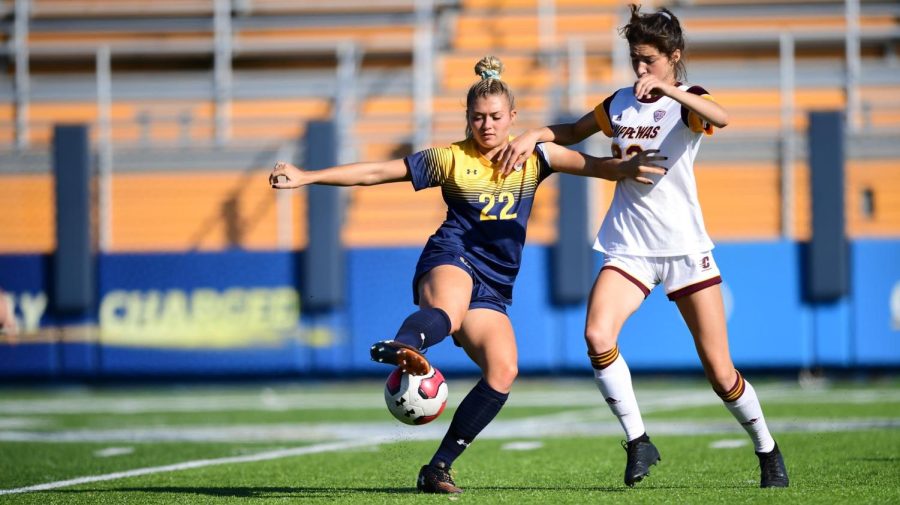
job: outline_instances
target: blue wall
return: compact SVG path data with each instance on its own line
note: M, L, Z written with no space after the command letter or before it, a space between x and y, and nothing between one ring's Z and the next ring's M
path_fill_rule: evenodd
M63 377L266 374L381 373L385 367L369 362L367 350L373 341L392 337L398 325L412 309L410 283L419 248L405 249L354 249L347 252L347 305L330 313L306 313L302 293L297 293L300 254L273 252L102 255L98 261L99 300L95 309L80 320L62 320L50 312L50 260L42 256L0 256L0 285L13 295L23 335L17 345L0 345L0 375L8 377ZM720 244L714 252L723 274L732 353L738 368L858 367L900 367L900 240L865 240L852 243L851 297L819 305L804 300L802 276L805 246L789 242ZM529 245L526 250L510 313L518 338L522 372L589 370L582 336L585 305L555 306L550 302L549 248ZM656 290L623 329L619 345L633 370L700 370L693 342L674 305ZM448 340L428 352L433 363L446 372L468 372L476 370L463 352ZM66 342L60 342L52 328L69 325Z

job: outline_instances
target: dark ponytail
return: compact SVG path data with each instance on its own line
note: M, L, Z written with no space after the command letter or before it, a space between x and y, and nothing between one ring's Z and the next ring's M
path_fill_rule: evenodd
M680 49L681 57L675 64L676 78L683 83L686 79L686 69L683 62L685 49L684 36L679 20L673 13L666 8L659 9L656 13L648 14L640 14L640 5L630 4L631 15L628 24L621 28L620 32L632 47L641 44L653 46L661 53L671 59L674 52Z

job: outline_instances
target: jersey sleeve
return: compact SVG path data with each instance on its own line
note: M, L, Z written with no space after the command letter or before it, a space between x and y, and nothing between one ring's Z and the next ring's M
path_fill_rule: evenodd
M538 179L540 182L556 171L552 167L550 160L549 152L545 148L543 143L536 145L535 153L537 154L537 161L539 169L539 175Z
M447 148L429 148L406 157L404 160L409 171L414 189L417 191L428 188L442 185L446 179L448 174L452 168L453 160L451 149Z
M704 132L708 135L712 135L714 129L712 125L687 107L681 106L681 115L683 123L692 131L696 133ZM715 102L711 95L703 88L699 86L692 86L686 91L699 96L705 99Z
M594 114L595 119L601 131L608 137L612 137L613 135L609 113L610 106L614 95L610 95L600 104L595 107Z

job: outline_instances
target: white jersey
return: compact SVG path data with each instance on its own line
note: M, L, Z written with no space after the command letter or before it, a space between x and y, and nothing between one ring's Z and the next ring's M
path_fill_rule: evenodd
M712 134L712 128L697 115L673 99L665 96L639 101L634 95L632 87L620 89L595 108L594 115L601 130L612 139L612 150L615 157L628 157L644 150L657 149L669 159L658 164L668 168L665 176L649 176L655 183L647 186L632 179L624 179L617 182L613 199L599 231L594 246L596 250L611 254L658 257L687 255L711 250L714 245L706 232L698 199L693 167L703 133ZM708 98L708 93L703 88L680 85L680 89Z

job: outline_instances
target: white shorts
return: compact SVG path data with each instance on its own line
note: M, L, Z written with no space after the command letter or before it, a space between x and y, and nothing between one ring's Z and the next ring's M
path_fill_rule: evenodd
M682 256L660 257L649 257L606 254L602 268L617 271L643 291L646 298L657 284L662 284L669 299L674 300L722 282L720 272L710 251Z

